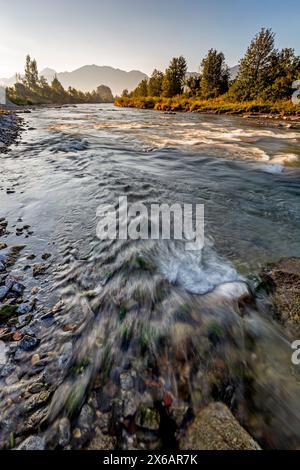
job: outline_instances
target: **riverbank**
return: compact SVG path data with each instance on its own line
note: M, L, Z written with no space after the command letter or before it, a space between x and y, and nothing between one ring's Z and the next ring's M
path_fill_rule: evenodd
M6 153L11 145L16 142L23 128L23 119L13 110L2 107L0 107L0 153Z
M203 100L192 98L186 98L180 96L172 98L150 97L138 97L134 98L122 97L117 98L114 104L119 107L124 107L144 109L152 109L167 112L190 112L205 113L225 115L236 115L241 117L280 120L280 119L292 121L296 127L300 126L300 105L295 106L291 101L283 101L275 103L267 102L265 103L252 101L240 103L234 102L228 102L219 98L214 100Z

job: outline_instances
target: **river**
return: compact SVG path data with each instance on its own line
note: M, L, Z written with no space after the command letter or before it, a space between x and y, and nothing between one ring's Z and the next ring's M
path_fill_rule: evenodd
M11 372L2 375L1 407L3 447L13 433L16 437L38 431L46 435L57 418L67 414L76 430L78 415L84 403L110 417L110 433L116 435L121 448L152 448L158 439L162 446L175 446L177 434L188 416L212 400L224 401L261 446L268 448L294 448L300 446L300 398L296 367L292 368L290 343L281 327L274 321L266 295L254 297L248 302L239 302L240 289L252 292L261 268L284 257L300 257L300 131L286 127L263 126L254 120L187 113L167 114L154 111L117 108L112 105L80 105L37 109L26 116L27 128L20 143L1 159L0 189L2 214L9 222L10 231L5 240L8 244L26 244L12 272L24 280L29 298L35 285L40 289L33 319L19 330L39 337L40 343L36 350L21 352L14 346L9 352ZM178 240L99 240L96 235L97 207L101 204L116 204L119 196L127 196L128 202L205 204L205 247L199 252L187 252ZM153 429L141 437L132 428L133 418L143 404L161 415L156 437ZM45 252L51 254L48 271L41 278L31 277L28 255L33 254L38 261ZM42 401L30 409L28 389L38 382L48 390ZM157 404L171 396L179 420L162 411ZM14 232L19 220L31 226L30 234ZM23 433L21 427L31 419L34 410L36 418ZM77 447L76 432L70 447ZM171 430L167 439L165 431L169 426ZM14 405L6 407L10 398Z

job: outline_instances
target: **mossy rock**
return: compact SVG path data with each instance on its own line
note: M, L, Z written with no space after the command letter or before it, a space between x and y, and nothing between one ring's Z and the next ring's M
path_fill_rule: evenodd
M1 307L0 308L0 322L6 321L7 320L14 316L18 307L17 305L5 305Z
M158 411L154 408L150 408L145 406L141 406L138 411L137 413L136 420L136 424L139 426L149 430L156 431L159 429L160 423L160 415Z

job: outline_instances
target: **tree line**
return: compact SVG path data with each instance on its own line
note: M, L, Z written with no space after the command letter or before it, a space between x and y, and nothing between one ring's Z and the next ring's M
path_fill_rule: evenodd
M144 97L163 97L170 98L179 95L207 100L222 96L233 101L244 102L254 100L269 101L273 102L292 98L292 82L300 78L300 57L296 55L294 49L286 48L279 50L275 48L275 35L270 28L262 28L258 34L252 40L244 56L240 61L236 78L230 79L230 70L226 63L224 54L214 49L210 49L201 63L201 70L199 74L187 75L187 64L184 57L173 58L164 73L155 69L149 79L142 80L136 88L129 94L127 89L123 91L122 96L131 98Z
M39 75L36 60L27 55L25 64L24 75L16 74L16 82L14 86L7 89L8 96L11 101L17 104L55 104L90 103L109 103L115 101L109 86L101 85L91 92L83 92L71 87L66 90L55 75L50 85L45 77Z

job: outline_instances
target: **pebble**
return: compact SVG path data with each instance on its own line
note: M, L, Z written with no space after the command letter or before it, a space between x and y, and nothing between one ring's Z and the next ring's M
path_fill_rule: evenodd
M25 286L22 284L18 282L16 283L14 283L11 289L14 292L20 295L22 294L25 289Z
M79 428L75 428L73 431L73 437L76 439L80 439L82 434L81 433L80 429Z
M71 430L70 423L69 419L65 417L60 420L58 425L59 437L59 444L61 447L65 447L69 442L71 438Z
M29 351L35 348L39 344L39 340L33 336L25 335L21 341L20 344L20 348L25 351Z
M19 305L17 309L17 314L22 315L29 313L31 309L29 305L24 303L23 303Z
M39 353L38 355L37 353L33 355L31 359L31 364L33 365L37 364L40 360L40 358Z
M44 450L45 448L45 446L44 439L38 436L30 436L22 442L17 448L17 450Z
M37 264L33 265L33 277L36 277L41 275L44 274L48 267L49 266L43 263L41 264Z
M0 301L4 299L6 296L8 292L8 288L5 286L1 286L0 289Z
M133 381L130 372L125 372L120 374L120 379L121 389L126 390L131 390L133 387Z
M7 349L5 343L2 341L0 341L0 365L5 365L7 361Z
M13 341L19 341L21 340L23 336L22 333L18 332L15 332L12 337Z

